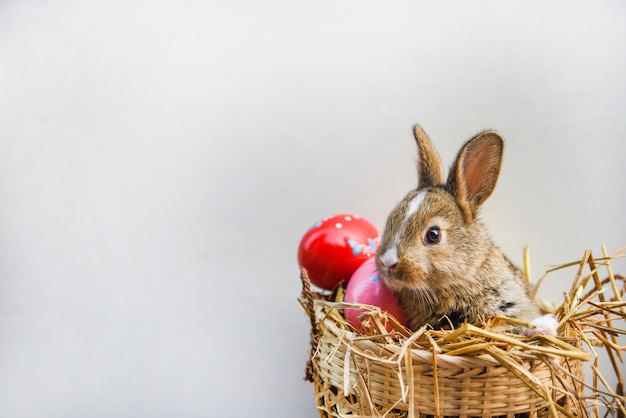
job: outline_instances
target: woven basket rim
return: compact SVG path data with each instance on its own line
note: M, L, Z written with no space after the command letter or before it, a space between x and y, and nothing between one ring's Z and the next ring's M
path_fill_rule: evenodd
M372 403L368 406L370 412L379 407L401 411L413 410L425 415L438 409L441 416L484 416L485 411L491 411L488 416L500 416L509 414L513 411L517 413L533 413L548 408L548 402L563 399L565 395L555 391L542 398L522 383L518 377L509 373L505 367L488 354L452 356L413 348L409 350L411 361L410 365L405 365L405 357L398 358L396 363L387 364L373 360L356 361L361 365L368 361L370 366L360 366L361 370L368 369L369 386L365 389L358 387L365 383L355 380L352 361L356 359L363 360L360 353L372 354L372 345L388 349L396 347L392 344L378 343L366 340L350 340L356 333L343 328L324 312L324 303L316 305L316 317L323 332L317 348L318 356L313 360L317 373L340 393L347 396L354 395L361 399L370 398ZM552 377L546 373L548 369L538 361L527 360L523 363L529 369L537 368L544 373L542 382L552 384ZM483 393L493 390L488 386L482 388L474 382L492 380L499 390L508 394L504 398ZM481 370L480 374L465 379L461 374L469 370ZM461 392L463 383L472 391L466 395L456 396L450 393ZM420 380L428 380L417 385L417 371L413 376L407 370L422 370ZM407 387L419 393L412 396ZM575 370L582 373L582 367L575 365ZM438 370L439 378L433 374L434 368ZM400 371L400 377L393 376ZM438 387L438 393L435 393L434 387ZM364 391L368 391L367 396L363 396ZM448 372L453 376L445 376ZM454 377L460 373L460 378ZM376 381L381 376L382 381Z
M359 304L350 304L329 300L330 294L311 291L306 271L302 269L303 291L300 301L311 321L311 357L307 365L307 380L314 381L319 412L324 417L385 415L403 417L440 415L465 417L484 416L513 416L518 413L524 413L531 417L587 416L582 362L589 360L589 353L579 349L583 343L589 344L576 319L576 303L587 302L601 293L598 289L582 296L583 284L578 288L572 284L572 292L576 291L576 298L566 307L562 305L559 337L538 336L533 338L507 333L517 346L505 353L520 355L511 363L503 362L502 353L490 350L462 355L463 350L439 351L417 339L409 341L417 333L403 332L394 325L391 332L379 323L377 329L386 331L365 335L355 332L339 312L346 307L380 309ZM479 331L490 337L489 331L469 324L465 324L451 332ZM611 281L620 280L625 284L615 297L619 301L626 288L626 278L611 273ZM428 330L422 332L432 340L442 337L443 330ZM587 263L595 270L594 260L588 251L580 265ZM612 406L623 409L618 393L613 393ZM482 395L476 381L488 381ZM596 288L607 283L603 281L594 276ZM520 381L530 375L531 379L520 386ZM561 356L560 347L566 347L566 355ZM567 409L580 411L579 415L573 415ZM461 392L470 393L469 397L459 397ZM475 373L476 369L484 369L486 374ZM510 401L519 395L521 400L516 403ZM478 401L486 404L485 408L476 406ZM618 312L610 304L611 313ZM452 392L446 390L451 381ZM589 277L584 277L585 283L591 282ZM508 373L504 384L502 376ZM608 351L613 348L604 344ZM386 368L393 365L390 373Z

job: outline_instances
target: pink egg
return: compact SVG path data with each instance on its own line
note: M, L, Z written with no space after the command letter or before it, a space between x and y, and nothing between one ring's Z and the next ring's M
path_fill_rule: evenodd
M366 261L353 273L347 286L344 301L350 303L358 303L376 306L392 315L402 324L406 326L408 323L404 312L399 303L397 295L385 285L377 270L374 256ZM362 325L358 318L364 312L358 309L345 309L344 314L347 320L357 329L362 329ZM387 326L388 331L391 331L391 327Z

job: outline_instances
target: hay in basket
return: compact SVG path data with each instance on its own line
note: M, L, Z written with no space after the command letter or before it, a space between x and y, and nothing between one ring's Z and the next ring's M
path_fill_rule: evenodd
M454 330L436 330L425 327L411 333L389 315L374 307L343 303L341 290L331 294L312 292L306 270L301 271L303 290L300 302L311 320L311 350L305 378L313 383L316 403L321 417L600 417L605 416L626 417L626 399L624 391L623 356L626 346L618 340L626 334L626 302L623 297L626 289L626 278L613 273L610 260L621 257L626 248L610 256L603 247L603 257L596 258L587 250L582 259L550 270L539 281L534 291L550 272L566 268L575 268L574 278L561 306L550 309L559 321L559 337L542 336L528 337L501 330L506 323L521 325L509 318L491 318L479 324L464 324ZM347 307L364 309L363 317L369 324L367 333L356 333L343 317L342 310Z

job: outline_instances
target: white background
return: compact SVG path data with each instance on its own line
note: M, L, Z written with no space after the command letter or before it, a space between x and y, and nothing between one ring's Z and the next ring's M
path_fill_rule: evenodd
M432 138L447 166L464 140L486 127L500 130L507 140L502 176L482 215L498 244L519 264L523 246L529 243L535 280L550 266L578 259L588 247L598 254L603 243L611 253L626 244L624 182L626 171L626 3L621 1L427 2L319 1L315 2L13 1L0 1L0 417L316 417L311 384L302 380L308 345L308 321L296 300L300 290L295 252L301 235L319 218L341 212L359 213L381 227L389 210L416 182L415 149L410 126L419 121ZM547 282L541 295L558 302L569 285L573 270Z

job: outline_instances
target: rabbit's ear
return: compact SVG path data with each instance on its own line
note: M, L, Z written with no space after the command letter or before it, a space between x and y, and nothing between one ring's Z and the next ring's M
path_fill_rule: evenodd
M418 189L438 185L442 185L444 182L444 178L443 169L440 158L427 135L419 125L415 125L414 130L414 134L418 148Z
M465 217L469 221L475 218L481 205L492 193L497 182L502 162L504 140L498 132L492 131L487 131L477 135L468 141L461 149L450 171L447 183L447 187L450 193L454 195Z

